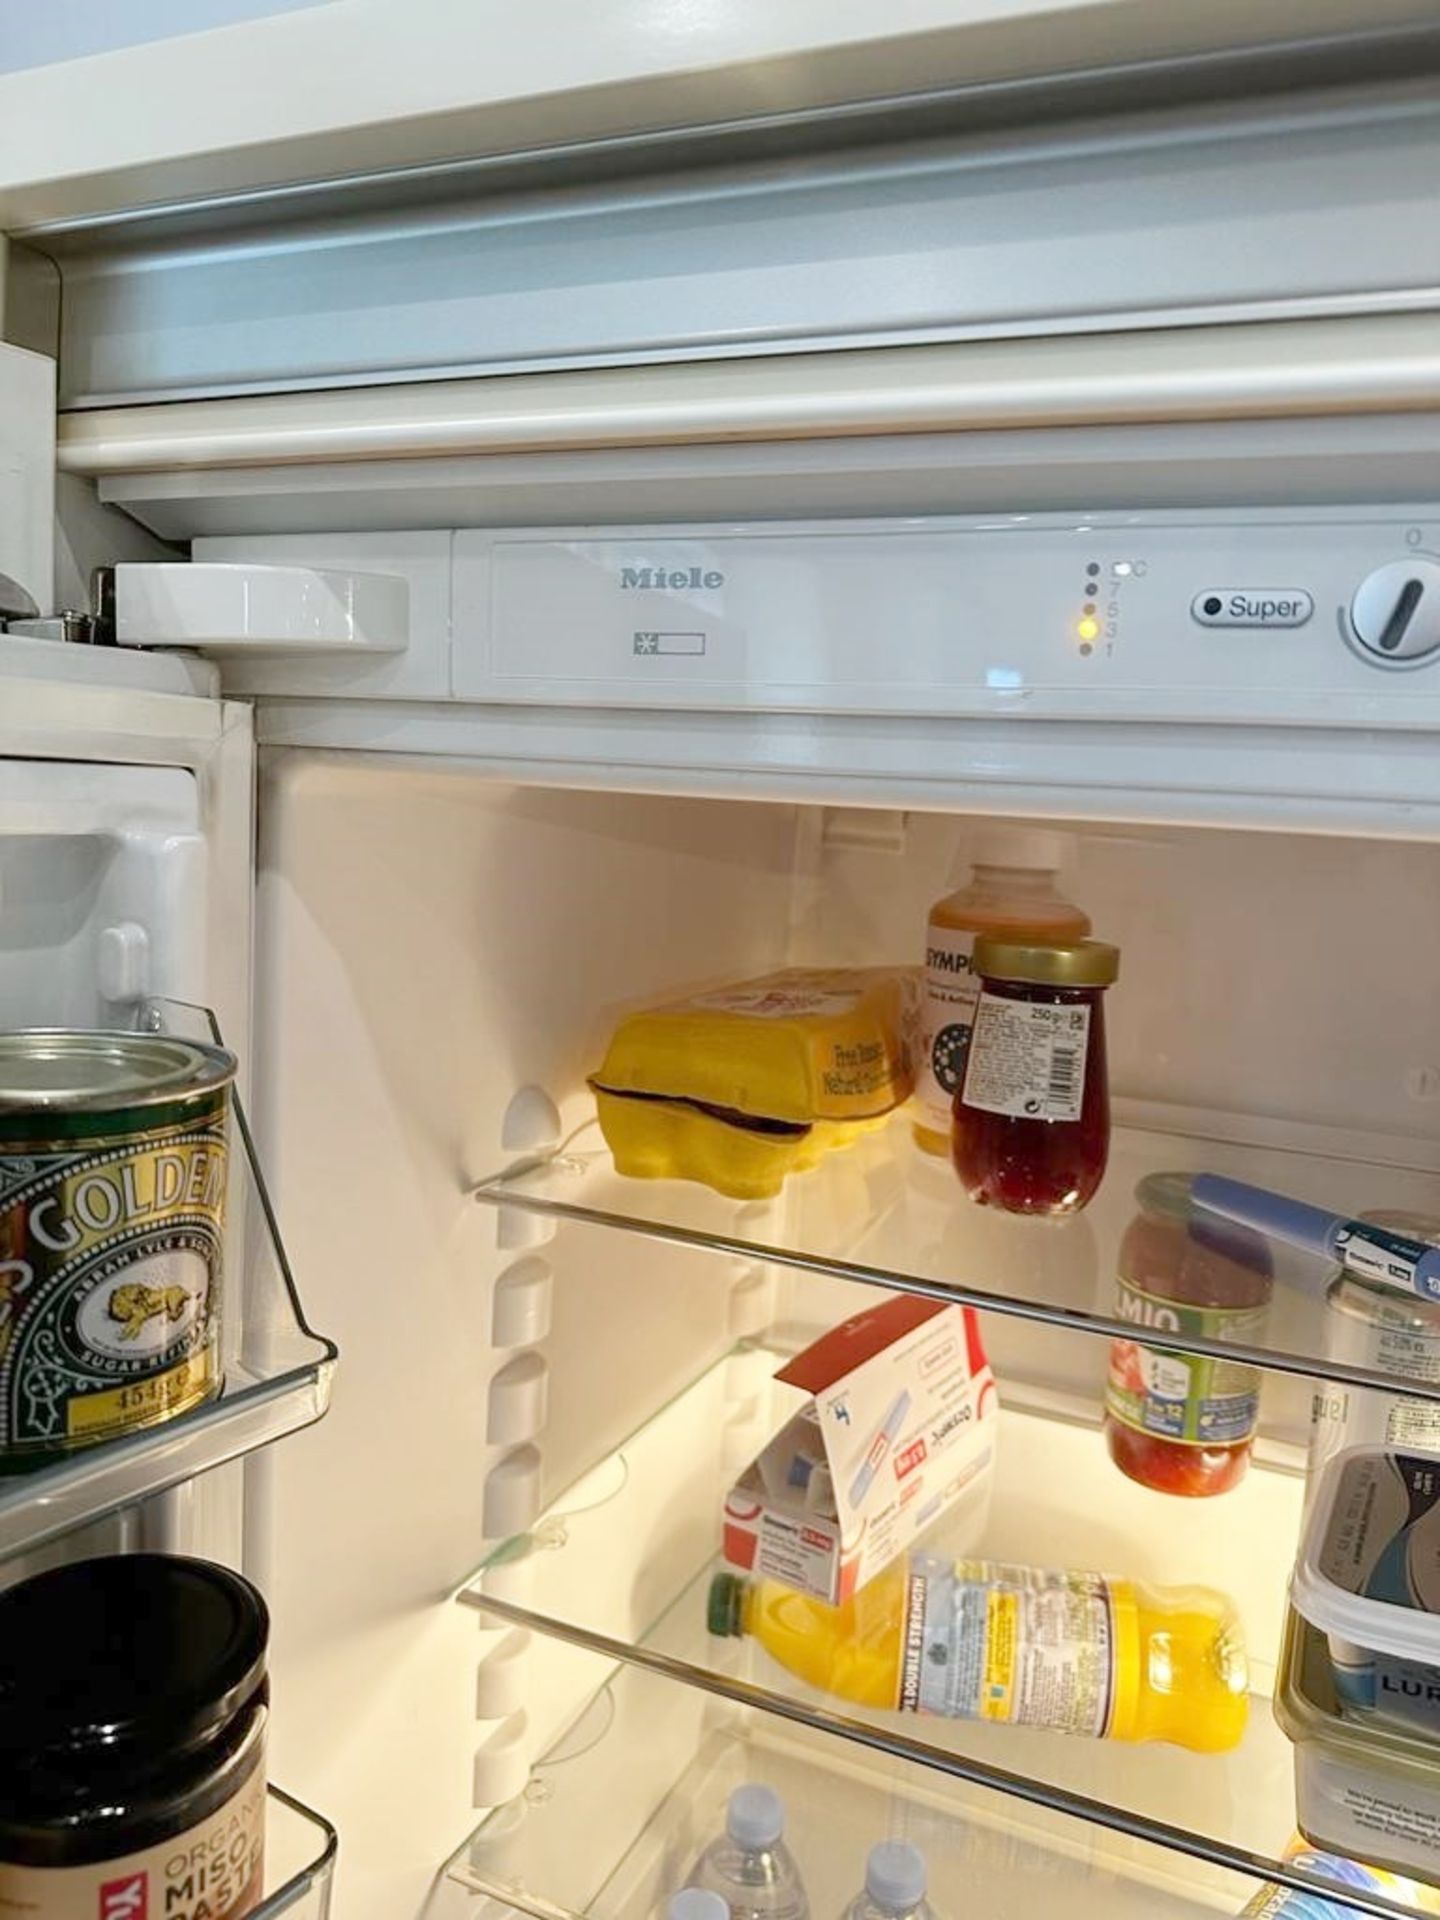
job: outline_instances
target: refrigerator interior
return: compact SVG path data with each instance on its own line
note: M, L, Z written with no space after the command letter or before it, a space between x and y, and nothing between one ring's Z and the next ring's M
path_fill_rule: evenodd
M927 1851L937 1916L1176 1920L1239 1913L1268 1879L1298 1884L1293 1752L1270 1712L1315 1393L1359 1395L1387 1369L1335 1358L1324 1261L1278 1253L1254 1462L1233 1492L1188 1502L1136 1485L1111 1464L1101 1423L1120 1246L1144 1175L1207 1168L1340 1208L1440 1215L1440 1018L1430 977L1440 920L1433 660L1440 656L1433 241L1436 33L1402 4L1254 27L1264 55L1137 31L1127 0L1086 52L968 18L938 67L899 19L854 63L834 39L768 93L748 64L736 124L701 66L662 104L627 66L532 113L476 102L425 149L423 117L358 124L330 155L247 124L247 150L136 167L41 153L11 212L0 388L0 563L47 612L86 598L90 566L114 564L115 647L0 640L0 1025L219 1018L260 1148L234 1156L225 1395L208 1408L24 1484L0 1476L0 1582L57 1559L160 1545L242 1566L272 1608L272 1732L271 1892L253 1920L326 1920L338 1827L337 1920L647 1920L684 1876L743 1778L782 1789L816 1920L842 1912L874 1839L905 1835ZM725 1489L792 1406L774 1370L815 1334L887 1295L945 1295L977 1305L1004 1408L991 1498L950 1515L936 1548L1223 1589L1244 1618L1254 1698L1243 1742L1223 1756L897 1714L828 1700L704 1618ZM1005 806L1069 834L1064 888L1123 955L1106 1007L1116 1123L1109 1176L1086 1212L1061 1225L978 1210L902 1113L761 1204L614 1174L586 1082L623 1010L789 965L919 964L928 909ZM1351 1902L1413 1920L1422 1898L1405 1888Z
M928 1835L953 1907L970 1873L1037 1872L1083 1912L1140 1911L1144 1886L1182 1911L1235 1912L1254 1887L1235 1862L1278 1859L1295 1827L1290 1752L1268 1715L1282 1600L1300 1514L1312 1378L1268 1372L1257 1458L1241 1489L1192 1503L1136 1487L1108 1463L1099 1429L1114 1262L1136 1168L1218 1166L1347 1207L1422 1205L1434 1191L1440 1032L1420 955L1440 937L1440 849L1420 841L1120 824L1073 826L1065 885L1123 957L1109 1006L1111 1083L1120 1123L1111 1177L1091 1209L1068 1226L995 1221L968 1204L948 1169L911 1149L905 1119L757 1207L606 1173L586 1082L617 1013L640 1002L793 964L912 964L975 818L509 786L474 768L278 750L261 753L255 1117L285 1236L311 1311L344 1354L328 1419L250 1465L249 1563L275 1605L276 1774L332 1813L344 1837L339 1899L346 1918L474 1912L492 1894L529 1913L647 1913L748 1761L813 1809L859 1794L865 1828ZM473 1197L508 1165L559 1150L596 1212L665 1215L775 1247L811 1242L903 1273L921 1235L934 1270L1006 1294L1017 1257L1079 1325L983 1314L1005 1408L1000 1477L981 1551L1224 1587L1242 1605L1257 1695L1245 1746L1223 1758L992 1729L923 1729L955 1764L1017 1770L1064 1806L1089 1794L1145 1832L1164 1825L1185 1837L1178 1853L812 1733L604 1657L573 1631L723 1674L700 1617L726 1474L757 1448L777 1418L768 1377L780 1354L877 1297L869 1286ZM1318 1279L1301 1273L1272 1341L1323 1375ZM458 1589L572 1633L572 1644L455 1600ZM784 1695L796 1688L754 1652L744 1674ZM508 1802L471 1844L474 1807ZM817 1912L852 1888L825 1878Z

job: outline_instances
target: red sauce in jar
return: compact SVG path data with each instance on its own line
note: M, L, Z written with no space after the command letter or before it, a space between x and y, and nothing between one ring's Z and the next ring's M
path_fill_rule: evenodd
M1207 1497L1229 1490L1242 1479L1248 1466L1259 1405L1260 1374L1249 1366L1204 1354L1164 1351L1144 1343L1146 1326L1174 1333L1200 1332L1212 1339L1258 1343L1274 1280L1267 1241L1251 1230L1191 1206L1189 1174L1163 1173L1146 1177L1136 1189L1139 1210L1126 1231L1119 1251L1117 1314L1135 1325L1136 1337L1112 1342L1104 1429L1111 1458L1129 1478L1156 1490L1186 1497Z
M1024 945L983 937L976 942L973 965L982 982L964 1083L952 1110L952 1156L958 1175L973 1200L1015 1213L1057 1215L1080 1210L1096 1192L1107 1164L1110 1124L1102 991L1118 973L1118 950L1097 940L1055 945Z

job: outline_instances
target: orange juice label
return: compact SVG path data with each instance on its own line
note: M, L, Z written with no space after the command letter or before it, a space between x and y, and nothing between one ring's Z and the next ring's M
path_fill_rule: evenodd
M985 1661L980 1708L982 1718L1007 1722L1012 1716L1019 1621L1018 1597L1014 1592L993 1591L987 1596L986 1619Z
M1115 1647L1113 1608L1108 1583L1098 1573L1054 1571L983 1561L948 1562L922 1554L911 1562L898 1702L900 1710L1045 1728L1100 1737L1108 1731L1113 1708Z

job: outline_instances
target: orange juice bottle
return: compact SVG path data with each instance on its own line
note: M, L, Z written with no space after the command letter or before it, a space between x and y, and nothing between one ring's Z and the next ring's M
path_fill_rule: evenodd
M838 1608L773 1582L719 1572L709 1588L708 1623L712 1634L754 1637L786 1669L810 1686L862 1706L1038 1727L1101 1738L1165 1741L1201 1752L1227 1751L1241 1740L1248 1713L1247 1668L1239 1619L1226 1596L1200 1587L1162 1588L1096 1574L912 1555L898 1559Z
M926 936L926 966L916 1090L915 1141L928 1153L949 1157L952 1103L962 1083L980 984L970 969L975 939L980 933L1023 943L1064 944L1084 939L1091 931L1090 917L1059 894L1055 878L1067 852L1064 835L1033 829L985 828L972 837L970 858L960 864L952 880L969 873L968 883L945 895L931 909Z

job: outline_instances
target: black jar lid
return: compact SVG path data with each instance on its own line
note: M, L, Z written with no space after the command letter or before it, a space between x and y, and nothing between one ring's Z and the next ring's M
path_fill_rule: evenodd
M176 1753L200 1745L224 1728L264 1684L269 1622L263 1598L243 1577L208 1561L160 1554L132 1554L88 1560L50 1569L0 1594L0 1762L115 1760L125 1753Z

